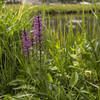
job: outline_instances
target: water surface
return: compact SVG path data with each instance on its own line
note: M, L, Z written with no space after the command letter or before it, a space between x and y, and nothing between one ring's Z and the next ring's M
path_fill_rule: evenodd
M76 33L77 35L77 32L81 33L84 26L84 28L87 34L90 34L92 37L93 33L98 34L100 33L99 24L99 18L98 18L95 16L91 14L87 14L87 15L82 16L84 15L62 15L48 16L46 17L45 24L46 25L48 30L52 30L50 31L57 33L57 32L61 33L60 32L64 33L64 31L67 35L69 29L72 28L72 29L75 35Z

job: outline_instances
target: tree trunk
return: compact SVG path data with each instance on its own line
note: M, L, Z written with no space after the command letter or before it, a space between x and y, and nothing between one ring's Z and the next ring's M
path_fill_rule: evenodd
M13 3L16 3L16 0L13 0Z

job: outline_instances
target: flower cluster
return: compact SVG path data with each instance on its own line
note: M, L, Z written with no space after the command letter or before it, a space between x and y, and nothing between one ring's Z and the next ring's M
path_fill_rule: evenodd
M22 39L22 43L25 54L25 56L29 56L30 49L31 45L31 40L29 39L28 32L27 33L24 27L24 31L23 29L21 37Z
M43 33L42 35L43 27L42 20L42 16L35 16L34 19L34 28L33 26L34 30L34 39L36 42L37 43L41 44L41 43L43 39Z
M40 65L41 63L41 57L42 51L41 53L42 49L42 46L43 34L42 35L43 27L42 20L42 16L35 16L34 19L34 39L36 43L36 47L38 45L39 46L40 56Z
M33 29L33 31L34 29L33 34L34 32L33 37L29 38L28 33L29 32L26 32L25 28L22 32L22 36L20 37L22 37L22 41L23 47L25 54L25 56L29 56L30 48L34 46L32 45L35 44L39 47L40 55L40 61L41 59L41 53L42 47L43 33L42 35L43 27L42 20L42 16L38 15L40 16L35 16L34 18L34 22Z

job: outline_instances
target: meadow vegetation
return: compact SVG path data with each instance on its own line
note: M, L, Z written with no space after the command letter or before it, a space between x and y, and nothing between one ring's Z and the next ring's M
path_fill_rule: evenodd
M85 6L76 5L68 5L64 6L64 5L49 6L45 5L39 6L32 6L24 7L24 5L14 6L11 7L1 3L0 1L0 99L3 100L100 100L100 41L99 36L100 36L95 28L95 23L93 26L93 30L92 34L88 32L85 23L85 10L91 10L95 19L99 22L100 18L98 12L99 6L92 6L92 11L90 6L83 5ZM45 24L46 17L48 16L49 22L51 21L51 16L46 14L50 14L50 12L61 12L72 11L70 10L79 12L81 9L82 13L82 23L80 26L82 31L80 32L77 27L77 31L74 35L72 21L70 21L70 26L68 29L68 33L65 32L66 25L64 25L64 30L62 30L61 26L63 23L61 25L60 19L57 25L57 30L55 30L55 27L51 27L50 22L48 25L49 27ZM29 54L25 56L26 48L29 48L31 46L25 46L27 44L26 41L22 40L23 37L22 34L26 35L25 30L28 34L29 38L33 37L34 33L37 38L37 32L35 31L40 31L43 35L43 39L39 38L35 41L30 49ZM42 21L38 22L38 25L41 24L41 30L38 30L37 25L36 18L34 22L34 17L39 16L36 10L41 11ZM25 43L24 47L25 50L23 50L23 42ZM68 15L64 15L65 19ZM35 42L38 41L38 44ZM68 23L67 21L66 19L66 23Z

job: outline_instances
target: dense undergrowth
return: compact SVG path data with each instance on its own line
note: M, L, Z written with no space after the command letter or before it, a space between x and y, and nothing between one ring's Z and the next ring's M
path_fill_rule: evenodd
M46 25L43 25L43 30L44 38L42 43L41 62L40 61L40 56L39 49L38 49L34 46L32 50L35 51L30 53L28 60L27 57L28 56L24 56L25 54L22 47L21 37L22 31L24 28L28 31L29 35L33 34L33 17L36 16L33 12L34 8L23 9L23 6L21 6L20 10L17 12L11 9L11 10L6 8L1 3L0 16L0 70L0 99L3 100L100 100L100 45L99 34L97 34L95 28L95 23L94 26L93 33L91 36L86 29L84 18L84 10L83 13L83 22L81 26L82 31L77 30L76 34L73 33L72 22L70 22L70 26L68 29L68 34L65 34L67 33L60 28L61 24L59 23L57 28L57 32L55 34L55 29L52 29L50 25L47 29ZM43 9L42 13L43 19L42 17L43 23L45 20L45 12ZM95 15L98 16L97 19L99 21L99 15ZM49 20L50 22L50 17ZM65 25L64 28L65 30Z

